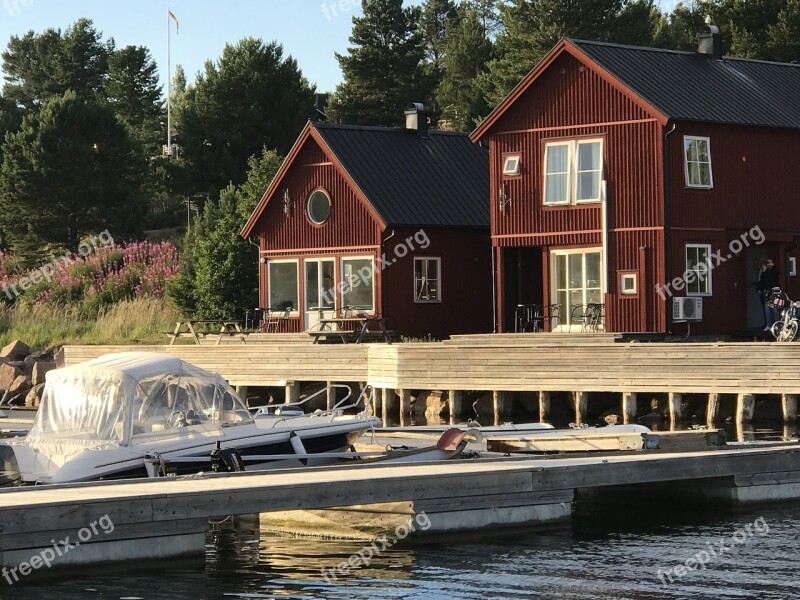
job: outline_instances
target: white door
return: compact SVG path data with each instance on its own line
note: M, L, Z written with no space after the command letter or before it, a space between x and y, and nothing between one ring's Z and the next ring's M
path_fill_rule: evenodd
M603 300L602 277L602 250L596 250L564 251L556 251L552 253L551 263L553 282L553 302L561 305L561 329L567 331L574 330L579 332L582 328L582 322L577 318L573 324L573 311L578 307L580 312L588 304L601 304Z
M310 329L318 324L320 319L335 317L335 298L336 294L335 283L335 259L310 259L305 261L305 328Z

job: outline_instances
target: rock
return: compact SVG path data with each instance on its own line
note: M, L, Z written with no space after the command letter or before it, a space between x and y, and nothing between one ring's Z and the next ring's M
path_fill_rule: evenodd
M22 360L30 354L30 348L21 341L17 340L4 347L0 353L0 357L8 358L13 361L18 360Z
M35 386L41 385L45 383L45 377L46 373L56 369L56 363L53 361L39 361L34 364L32 372L32 384Z
M15 396L22 393L27 391L31 387L29 382L27 378L23 375L24 376L17 377L8 389L9 396Z
M24 371L10 364L2 364L0 367L0 388L10 390L13 383L20 377L25 377Z
M447 402L444 398L444 394L439 391L434 391L430 392L423 392L419 394L414 405L416 415L424 416L429 419L443 416L448 413L449 407Z
M38 408L41 402L44 386L45 385L37 385L29 391L25 399L25 406L28 407Z

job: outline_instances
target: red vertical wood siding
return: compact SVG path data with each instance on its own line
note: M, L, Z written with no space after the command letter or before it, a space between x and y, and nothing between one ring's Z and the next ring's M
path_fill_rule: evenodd
M419 337L430 335L440 340L452 334L485 333L493 331L492 298L492 256L489 236L483 231L423 228L419 230L397 229L393 237L385 242L383 251L387 265L383 272L385 316L389 317L389 326L405 335ZM441 259L441 303L415 303L414 298L414 257L437 257ZM395 249L402 244L415 244L413 237L417 231L423 231L431 243L425 249L417 247L402 258Z
M752 241L751 229L756 228L763 233L767 250L781 270L782 285L793 298L800 296L798 277L787 277L787 256L800 257L800 249L794 247L796 233L800 231L800 204L797 193L800 188L800 171L795 164L800 152L800 132L790 130L695 123L679 123L674 133L669 138L672 238L672 278L680 276L685 269L685 246L690 243L710 244L713 252L720 252L725 262L715 266L712 275L712 296L704 298L704 313L702 322L692 326L693 333L724 334L744 330L747 326L747 295L753 293L748 287L746 264L748 257L745 250L737 256L731 252L731 242L745 236ZM685 135L709 137L714 189L704 190L687 188L685 183L683 139ZM687 295L685 291L678 291L675 296Z
M655 284L664 278L664 237L662 128L654 118L599 75L567 53L559 56L493 127L490 139L492 241L498 247L542 246L546 263L550 250L581 247L602 247L601 204L546 208L543 203L544 144L549 140L599 137L604 140L604 174L607 184L609 250L607 312L611 316L607 325L613 331L663 331L665 319L665 303L655 301ZM638 296L633 298L619 296L618 270L641 270ZM521 153L522 176L505 179L502 174L502 155L509 152ZM500 208L501 185L510 201L502 212ZM549 297L549 269L545 269L545 298ZM643 269L640 260L642 247L646 262Z

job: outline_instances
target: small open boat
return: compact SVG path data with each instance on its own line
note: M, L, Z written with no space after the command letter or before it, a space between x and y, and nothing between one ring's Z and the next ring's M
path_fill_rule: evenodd
M355 405L345 405L350 395L331 410L307 414L295 409L263 411L254 416L220 375L198 368L170 355L147 353L121 353L107 355L83 364L48 372L41 407L27 436L0 444L0 485L44 483L64 483L108 479L153 477L164 474L186 474L212 470L212 451L229 450L245 463L257 468L279 456L318 454L343 450L351 445L366 431L380 425L380 420L363 413L345 415L345 410L355 410Z

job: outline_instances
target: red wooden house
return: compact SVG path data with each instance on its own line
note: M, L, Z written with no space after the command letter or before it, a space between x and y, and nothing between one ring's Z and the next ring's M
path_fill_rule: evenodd
M800 239L800 168L800 65L723 57L717 28L711 27L700 36L699 52L683 52L572 40L562 40L471 136L474 142L488 140L490 151L491 235L496 254L497 327L512 331L516 306L523 304L561 305L561 327L579 328L581 306L591 303L604 304L606 331L667 332L691 310L702 310L702 320L691 328L693 333L726 334L763 325L761 306L753 285L762 257L773 257L779 269L782 284L792 297L800 295L796 274Z
M262 307L292 307L286 329L297 332L311 328L322 318L331 318L350 306L355 312L386 317L390 328L402 335L444 337L456 333L487 332L492 328L492 259L485 191L488 187L488 149L472 143L466 134L427 131L426 117L420 105L407 112L406 128L362 127L308 123L241 234L246 237L259 236L261 253L260 294Z

